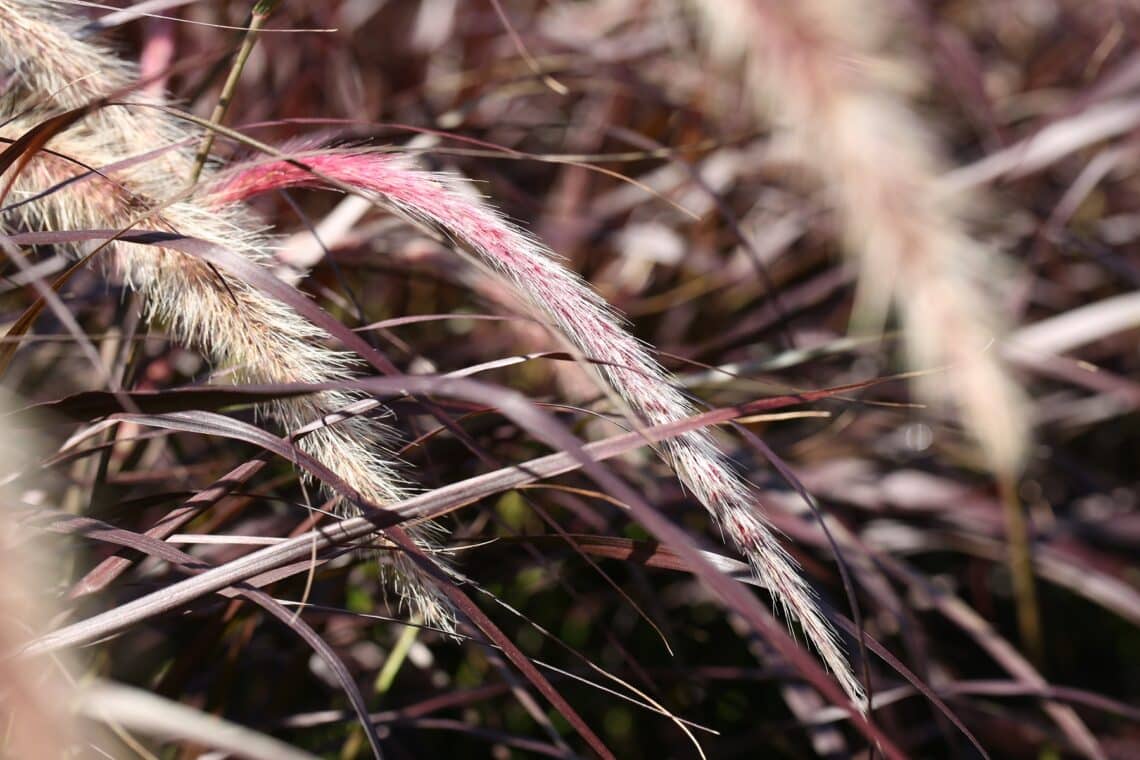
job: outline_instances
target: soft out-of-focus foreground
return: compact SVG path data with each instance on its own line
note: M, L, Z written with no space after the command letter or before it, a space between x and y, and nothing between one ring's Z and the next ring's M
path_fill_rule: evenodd
M2 74L0 360L4 381L0 598L0 742L16 757L540 757L1140 757L1140 210L1140 10L1127 2L1050 0L383 0L95 3L0 0ZM544 245L589 282L673 375L691 410L605 316L539 253ZM817 597L824 622L767 534L733 499L752 500ZM719 464L703 426L752 488L748 495ZM399 506L338 524L367 503ZM776 602L753 575L778 583ZM480 196L529 235L499 221Z

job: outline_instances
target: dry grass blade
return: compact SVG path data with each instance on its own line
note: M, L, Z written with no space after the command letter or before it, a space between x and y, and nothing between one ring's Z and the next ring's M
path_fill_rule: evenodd
M79 710L90 719L122 726L145 733L169 739L179 739L226 752L235 756L252 760L315 760L316 756L266 735L140 689L107 682L99 682L89 686L83 693L79 703Z
M934 588L910 568L898 560L890 559L886 564L888 572L906 580L916 589L927 595L931 603L943 614L958 625L1012 675L1033 687L1044 688L1048 686L1047 682L1028 660L1007 641L1000 637L986 621L966 604L953 595ZM1053 702L1047 702L1044 709L1071 740L1073 746L1083 755L1094 760L1104 760L1107 756L1098 741L1081 718L1071 707Z
M41 297L21 313L19 317L9 328L5 333L6 342L0 345L0 377L4 374L20 345L16 339L24 336L47 304L46 300ZM63 273L51 282L50 289L57 292L66 284L68 280L78 272L88 263L86 257L74 263Z
M598 556L634 562L650 567L660 567L682 572L690 572L688 566L678 558L676 553L661 545L616 538L578 535L573 537L582 550ZM941 712L963 733L982 757L988 759L989 755L977 739L931 687L923 682L880 643L862 631L865 645L911 683L915 692L923 695L938 707ZM750 572L750 568L745 564L714 552L703 551L705 558L728 575L743 583L756 583ZM839 616L840 624L852 636L860 635L861 630L853 622ZM878 694L871 702L870 709L879 709L888 701Z
M244 463L228 473L211 486L200 491L190 498L178 509L171 512L145 533L148 537L160 540L169 538L181 527L237 488L265 466L265 457ZM129 558L116 555L107 558L74 584L68 596L74 598L102 591L131 566L132 562Z

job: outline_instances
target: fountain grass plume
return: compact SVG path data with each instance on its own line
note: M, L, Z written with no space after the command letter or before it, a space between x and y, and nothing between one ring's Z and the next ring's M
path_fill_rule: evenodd
M362 190L406 216L444 234L509 284L520 300L552 327L556 335L591 362L591 366L638 424L657 425L684 419L696 412L693 404L670 380L646 347L628 332L605 302L577 275L563 266L546 246L511 223L481 199L459 187L455 177L423 171L399 154L375 151L318 151L298 146L286 152L290 160L255 160L222 173L208 193L220 203L232 203L267 191L291 187L324 185L325 177ZM812 591L757 510L754 495L706 429L687 432L662 444L679 478L703 505L726 537L742 552L779 603L800 625L851 698L861 704L863 695L831 626L821 612Z
M879 326L891 301L901 314L906 347L912 367L943 370L919 378L920 397L936 405L954 405L983 452L987 467L1000 477L1016 477L1024 461L1030 438L1024 394L992 345L1001 331L995 295L1002 274L998 256L966 231L964 200L948 196L937 184L944 168L934 136L902 96L888 73L908 70L885 53L890 24L886 3L848 0L692 0L710 56L741 70L755 111L791 139L799 159L819 177L841 217L846 248L859 268L856 324Z

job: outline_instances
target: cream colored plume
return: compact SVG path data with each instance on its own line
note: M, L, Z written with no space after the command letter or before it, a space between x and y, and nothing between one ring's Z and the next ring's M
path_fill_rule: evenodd
M710 54L723 63L740 66L758 116L774 124L794 145L798 158L818 176L841 215L846 248L859 267L856 323L879 326L892 300L901 317L912 367L937 370L919 379L920 396L935 404L951 403L980 445L989 469L1009 477L1019 472L1030 439L1024 398L993 344L1001 332L995 303L1001 271L996 254L967 233L962 206L937 188L943 165L933 136L896 88L890 73L905 70L884 51L891 20L885 3L850 0L693 0Z
M270 240L260 233L261 223L241 204L214 205L187 192L192 175L194 136L186 123L158 107L162 100L128 91L137 78L136 70L98 43L77 39L79 20L61 12L61 4L42 0L0 0L0 64L10 75L0 98L0 137L16 139L43 120L111 94L126 102L97 109L58 135L19 174L8 201L27 201L0 219L2 229L67 230L118 228L142 219L141 228L171 230L226 247L259 263L271 260ZM331 382L349 376L353 357L325 347L326 335L290 309L233 277L223 277L200 259L171 250L139 245L115 244L114 263L127 283L143 295L150 316L167 324L176 336L209 356L216 364L233 368L239 383ZM384 425L371 417L356 416L312 431L297 444L334 471L369 501L383 506L408 495L385 446L389 436ZM394 553L395 587L428 623L450 629L454 622L447 602L402 553ZM295 430L345 408L356 399L350 394L328 392L267 405L267 411L287 430ZM162 147L167 149L125 168L109 169L117 163ZM424 547L431 547L429 526L411 530ZM103 169L102 175L91 176L83 167Z

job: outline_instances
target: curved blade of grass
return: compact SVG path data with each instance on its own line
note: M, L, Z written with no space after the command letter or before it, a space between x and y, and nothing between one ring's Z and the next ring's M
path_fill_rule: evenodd
M164 737L177 737L190 742L207 746L253 760L318 760L316 756L267 735L146 691L120 684L100 680L79 691L79 711L94 720L113 723L141 732Z
M670 712L646 693L598 665L576 649L565 643L551 631L523 613L487 589L480 586L474 585L480 593L539 633L544 638L559 646L581 662L588 668L630 691L661 715L668 718L692 743L701 760L708 760L704 750L684 720ZM636 702L633 698L618 692L613 692L624 699ZM652 621L648 621L650 625L656 628ZM568 675L568 671L562 671Z
M133 391L117 394L101 391L85 391L56 400L32 405L0 416L6 425L24 429L33 429L54 424L42 417L56 416L86 422L123 411L118 398L127 398L141 413L156 414L185 411L210 411L330 390L366 391L388 396L400 395L405 384L404 378L363 378L332 383L297 383L264 385L184 387L159 391ZM655 442L697 427L722 424L741 417L828 399L835 399L853 391L865 389L885 381L879 379L769 397L694 415L686 420L653 426L646 429L642 442ZM418 378L445 380L444 376L422 375ZM487 409L486 405L479 404L478 409Z
M242 464L191 497L180 507L169 513L143 534L158 541L167 538L203 511L216 503L263 468L267 461L265 456ZM69 595L71 599L100 591L108 586L134 563L129 557L115 555L106 558L74 584Z
M0 177L15 164L16 169L5 183L0 193L0 206L4 203L19 173L34 156L40 150L56 135L73 125L85 116L103 105L106 101L97 101L86 106L70 110L48 119L34 126L0 152Z
M102 385L113 386L111 373L92 343L84 333L74 315L60 297L54 286L49 286L39 277L32 277L31 284L39 295L36 302L29 307L33 319L47 305L66 328L96 372ZM0 246L24 273L32 268L20 251L6 238L0 236Z

